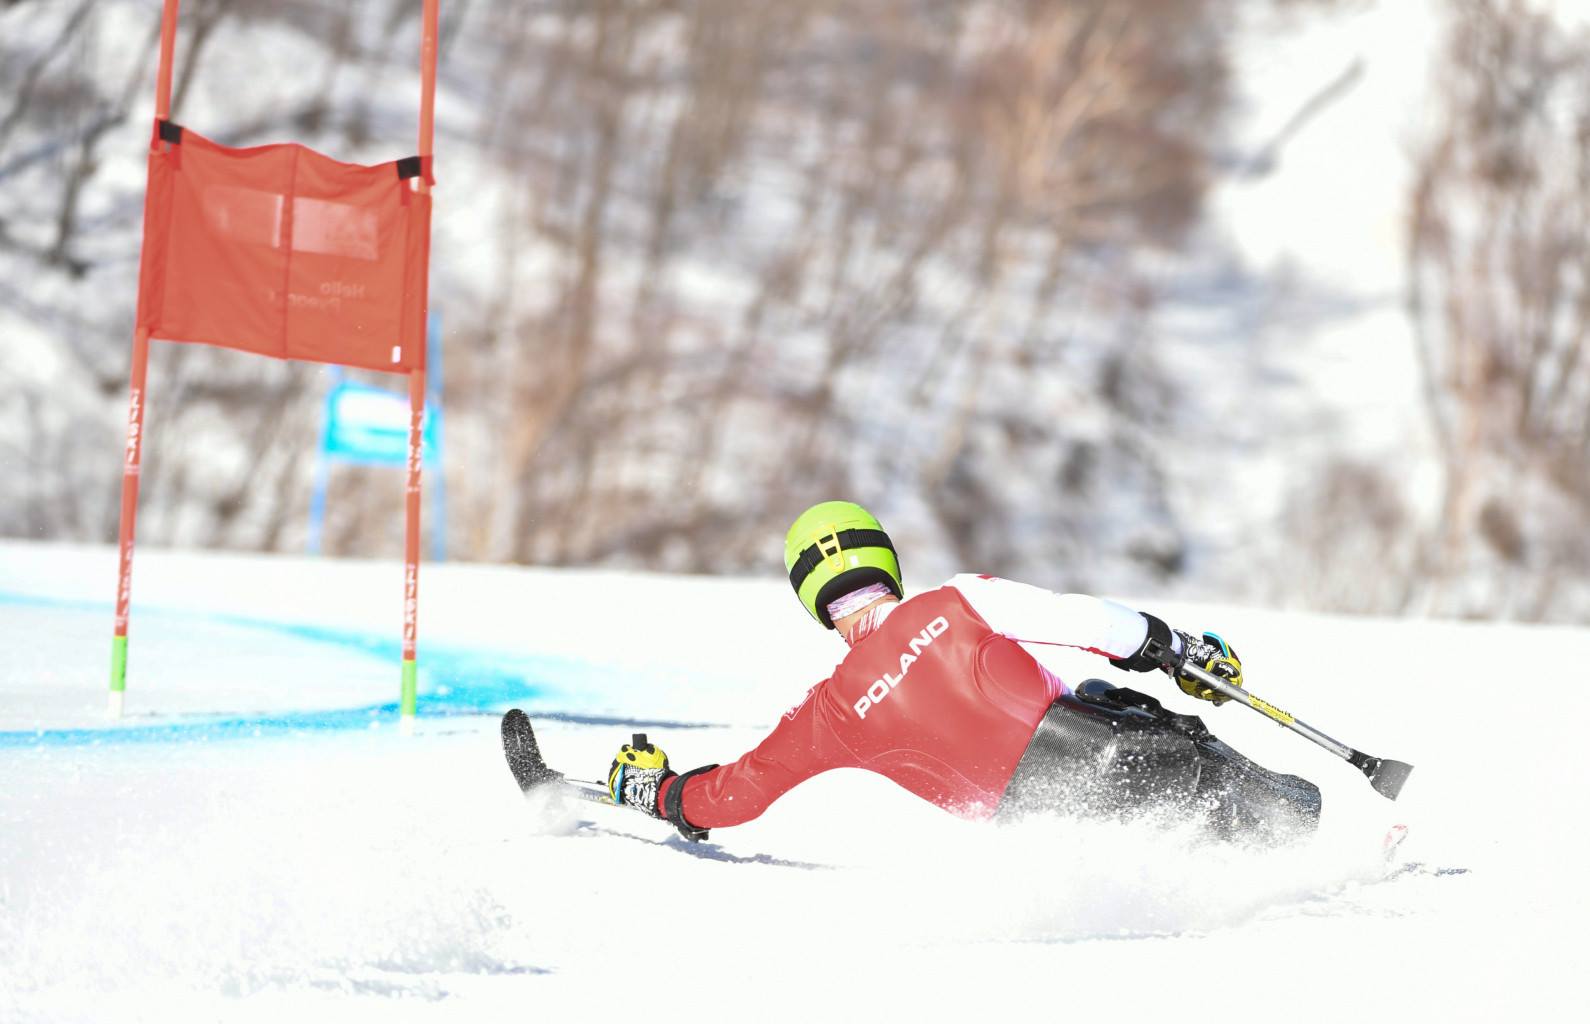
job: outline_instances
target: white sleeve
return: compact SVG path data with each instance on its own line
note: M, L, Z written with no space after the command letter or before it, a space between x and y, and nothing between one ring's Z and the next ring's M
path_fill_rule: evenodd
M1118 603L1083 594L1057 594L1046 589L994 577L963 574L952 578L946 585L955 588L993 630L1019 642L1079 648L1112 657L1127 657L1139 651L1147 637L1147 622L1138 612Z

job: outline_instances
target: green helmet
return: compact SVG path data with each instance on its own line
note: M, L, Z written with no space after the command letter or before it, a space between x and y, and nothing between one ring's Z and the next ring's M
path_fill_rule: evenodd
M896 551L875 517L860 506L847 501L825 501L809 508L797 518L786 534L785 563L793 587L807 611L827 628L835 628L827 611L828 603L871 584L882 583L903 600L903 586Z

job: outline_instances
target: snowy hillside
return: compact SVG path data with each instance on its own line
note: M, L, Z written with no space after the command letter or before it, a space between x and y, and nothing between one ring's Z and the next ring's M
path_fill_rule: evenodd
M643 728L682 766L737 757L839 657L838 641L812 627L782 586L757 581L438 566L421 575L421 729L406 739L395 728L398 569L382 564L141 551L132 625L127 721L103 723L114 550L8 543L0 553L0 1020L105 1021L194 1019L587 1020L637 1012L658 1020L1135 1019L1242 1021L1577 1019L1587 1008L1576 970L1589 905L1582 870L1590 851L1579 731L1590 701L1562 657L1590 640L1583 630L1295 616L1253 609L1152 605L1175 623L1218 626L1242 647L1252 689L1359 747L1419 766L1399 803L1381 801L1352 769L1242 709L1197 707L1162 683L1154 691L1260 761L1316 780L1326 800L1320 835L1295 849L1266 852L1201 844L1174 829L1065 822L1000 829L957 822L871 775L840 770L799 787L759 820L689 847L660 825L605 808L527 806L502 767L496 715L515 704L538 716L549 761L577 775L600 775L615 745ZM1378 852L1383 831L1400 820L1412 834L1388 875ZM1061 672L1113 675L1106 664L1076 655Z

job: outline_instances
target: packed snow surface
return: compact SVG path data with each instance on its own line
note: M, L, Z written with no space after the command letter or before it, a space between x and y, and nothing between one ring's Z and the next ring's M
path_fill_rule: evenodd
M833 771L798 788L757 821L692 845L633 812L523 798L502 764L497 717L511 705L531 712L550 763L576 776L600 777L617 745L643 729L682 767L737 758L843 654L776 582L428 565L421 574L421 719L415 736L401 736L396 719L400 568L385 564L141 551L135 576L126 718L105 720L114 550L11 543L0 550L0 1020L586 1020L623 1012L664 1020L1323 1020L1585 1019L1586 997L1577 977L1587 913L1583 725L1590 703L1571 654L1590 643L1586 630L1313 617L1215 606L1156 606L1174 624L1219 627L1242 651L1253 690L1351 744L1419 766L1399 803L1384 802L1352 768L1244 709L1198 706L1163 682L1134 680L1269 767L1307 775L1325 792L1318 836L1283 850L1209 844L1178 823L1054 821L1002 828L958 821L862 771ZM1100 659L1042 653L1071 682L1091 674L1126 682ZM1379 851L1386 827L1404 821L1411 834L1389 869Z

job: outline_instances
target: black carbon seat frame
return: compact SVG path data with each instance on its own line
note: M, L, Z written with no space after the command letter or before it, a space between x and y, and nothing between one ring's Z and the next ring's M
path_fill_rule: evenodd
M1202 815L1212 831L1220 835L1291 834L1316 826L1321 803L1318 787L1299 777L1273 772L1248 759L1210 733L1199 717L1168 712L1154 697L1094 679L1052 704L1037 726L1002 798L999 817L1010 818L1035 813L1054 813L1115 816L1150 808L1175 808Z

